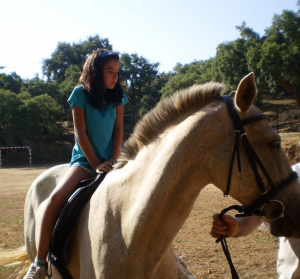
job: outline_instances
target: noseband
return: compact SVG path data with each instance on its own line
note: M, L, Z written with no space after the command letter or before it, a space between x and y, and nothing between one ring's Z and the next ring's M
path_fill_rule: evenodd
M229 114L234 123L235 131L235 143L230 165L226 191L224 192L224 196L228 196L230 189L233 166L236 153L237 155L239 173L241 171L241 167L239 147L239 138L241 137L248 158L255 177L256 182L261 196L262 197L249 206L245 206L233 205L221 211L220 216L221 221L224 214L230 210L236 210L241 214L237 214L236 217L240 217L256 215L264 217L266 213L263 209L262 210L256 209L261 207L263 207L271 201L273 197L282 191L298 178L297 172L293 172L289 177L276 186L259 158L252 147L248 139L247 134L244 129L244 126L251 123L262 120L267 118L267 116L263 114L251 117L241 121L232 99L229 96L225 95L220 98L225 102ZM216 242L221 242L223 250L230 266L233 279L237 279L239 278L231 260L225 236L221 236ZM268 182L271 189L267 190L261 177L258 171L258 166ZM283 213L274 220L275 220L284 216L284 212ZM281 203L284 211L283 202L277 201Z

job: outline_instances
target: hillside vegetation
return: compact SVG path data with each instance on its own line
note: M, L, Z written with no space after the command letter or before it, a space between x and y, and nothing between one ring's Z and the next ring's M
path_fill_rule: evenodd
M297 103L293 97L283 92L276 95L265 92L263 100L258 106L268 117L269 122L274 129L279 133L282 139L282 145L292 164L300 161L299 139L300 113ZM67 127L67 121L61 124L63 125L65 131L59 139L55 140L47 138L47 134L38 139L26 141L24 145L28 145L32 147L33 155L33 164L37 165L53 163L69 163L74 142L74 132L71 126ZM13 166L27 165L29 156L26 148L21 150L11 150L7 151L3 150L3 154L2 163L4 167ZM130 131L126 129L125 134L125 140L129 137ZM5 138L9 138L9 132L1 134Z
M298 121L300 97L300 11L284 11L279 15L274 15L271 26L265 29L265 34L258 34L243 21L240 26L236 26L240 34L236 40L220 43L217 48L215 56L207 60L195 61L185 65L178 63L174 66L173 71L166 73L159 73L159 62L152 63L145 57L127 53L120 53L120 80L130 101L125 107L124 127L126 137L130 134L138 120L152 108L162 99L181 89L186 88L194 84L201 84L211 81L220 82L227 85L225 93L236 89L241 79L250 72L254 72L259 90L257 106L269 115L271 124L281 132L298 132ZM114 50L108 38L103 38L98 35L94 35L78 42L69 43L60 41L50 58L43 59L42 63L43 77L37 76L31 79L23 79L15 73L7 75L0 74L0 146L20 146L31 145L33 149L33 158L35 162L52 162L69 161L71 151L73 143L71 112L67 100L73 89L77 84L85 59L93 50L101 48ZM19 150L2 151L7 164L13 158L27 158L26 150Z

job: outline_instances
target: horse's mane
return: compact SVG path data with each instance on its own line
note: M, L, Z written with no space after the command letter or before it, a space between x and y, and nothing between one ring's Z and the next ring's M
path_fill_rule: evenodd
M162 132L183 115L187 117L212 102L218 99L222 90L226 87L223 84L211 82L201 85L194 85L189 88L178 91L169 97L161 101L140 120L136 125L132 134L126 142L124 143L121 154L116 167L120 168L127 164L131 160L135 158L138 153L142 148L150 143L159 136Z

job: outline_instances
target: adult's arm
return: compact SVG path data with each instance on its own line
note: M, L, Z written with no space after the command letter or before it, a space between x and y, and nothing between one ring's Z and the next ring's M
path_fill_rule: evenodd
M262 220L258 216L244 217L235 218L229 215L224 215L222 219L223 223L219 218L219 214L214 214L213 217L212 229L210 233L212 237L217 238L218 238L222 235L227 235L227 237L236 237L245 236L250 234L254 231L262 224Z

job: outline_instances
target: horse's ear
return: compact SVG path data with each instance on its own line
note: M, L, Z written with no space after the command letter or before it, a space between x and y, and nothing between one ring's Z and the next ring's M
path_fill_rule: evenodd
M257 88L256 86L254 73L250 73L241 80L236 93L235 96L235 103L238 109L243 112L247 112L252 104L256 96L257 92Z

